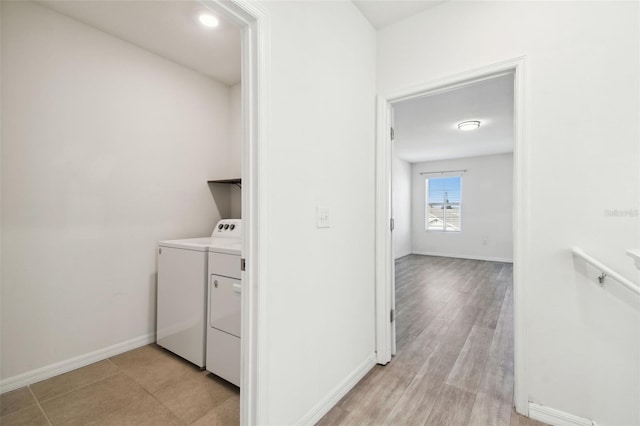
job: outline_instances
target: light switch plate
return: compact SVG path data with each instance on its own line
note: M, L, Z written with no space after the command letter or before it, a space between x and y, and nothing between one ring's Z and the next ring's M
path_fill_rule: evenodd
M329 228L330 226L330 218L329 209L330 208L326 207L317 206L317 228Z

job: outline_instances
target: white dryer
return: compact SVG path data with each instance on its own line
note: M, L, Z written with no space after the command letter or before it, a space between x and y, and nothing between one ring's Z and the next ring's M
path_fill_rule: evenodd
M241 351L240 347L241 327L241 224L237 223L232 232L225 235L226 239L215 239L209 248L208 263L209 283L206 364L207 370L240 387ZM224 232L224 228L219 227L213 232Z
M204 367L206 360L207 307L208 301L207 293L209 248L215 245L236 244L238 248L237 263L240 268L240 261L241 223L240 219L225 219L218 222L210 237L162 241L158 243L157 330L157 344L167 349L200 367Z

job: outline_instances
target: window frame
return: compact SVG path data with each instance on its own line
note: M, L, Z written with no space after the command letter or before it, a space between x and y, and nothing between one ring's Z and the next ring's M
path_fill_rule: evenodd
M462 216L463 178L462 174L452 174L450 175L445 175L430 177L424 177L424 193L425 199L423 207L425 232L450 233L458 234L462 232L463 214ZM442 178L458 178L459 180L460 191L459 212L459 225L457 230L447 230L445 224L443 225L443 229L429 229L428 217L429 195L429 179L440 179Z

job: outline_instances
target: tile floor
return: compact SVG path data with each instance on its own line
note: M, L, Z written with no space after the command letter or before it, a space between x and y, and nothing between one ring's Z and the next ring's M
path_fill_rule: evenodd
M200 425L215 426L239 424L239 388L195 366L156 345L151 344L17 390L0 395L0 426L25 425L112 425L117 426L160 425Z

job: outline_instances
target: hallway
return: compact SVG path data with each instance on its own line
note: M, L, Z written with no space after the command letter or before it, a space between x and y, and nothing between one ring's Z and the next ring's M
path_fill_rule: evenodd
M415 255L409 255L396 260L396 289L397 353L391 363L385 366L377 365L320 421L318 425L454 425L485 426L489 425L538 426L543 424L516 414L512 408L513 376L513 309L512 264L463 259Z

